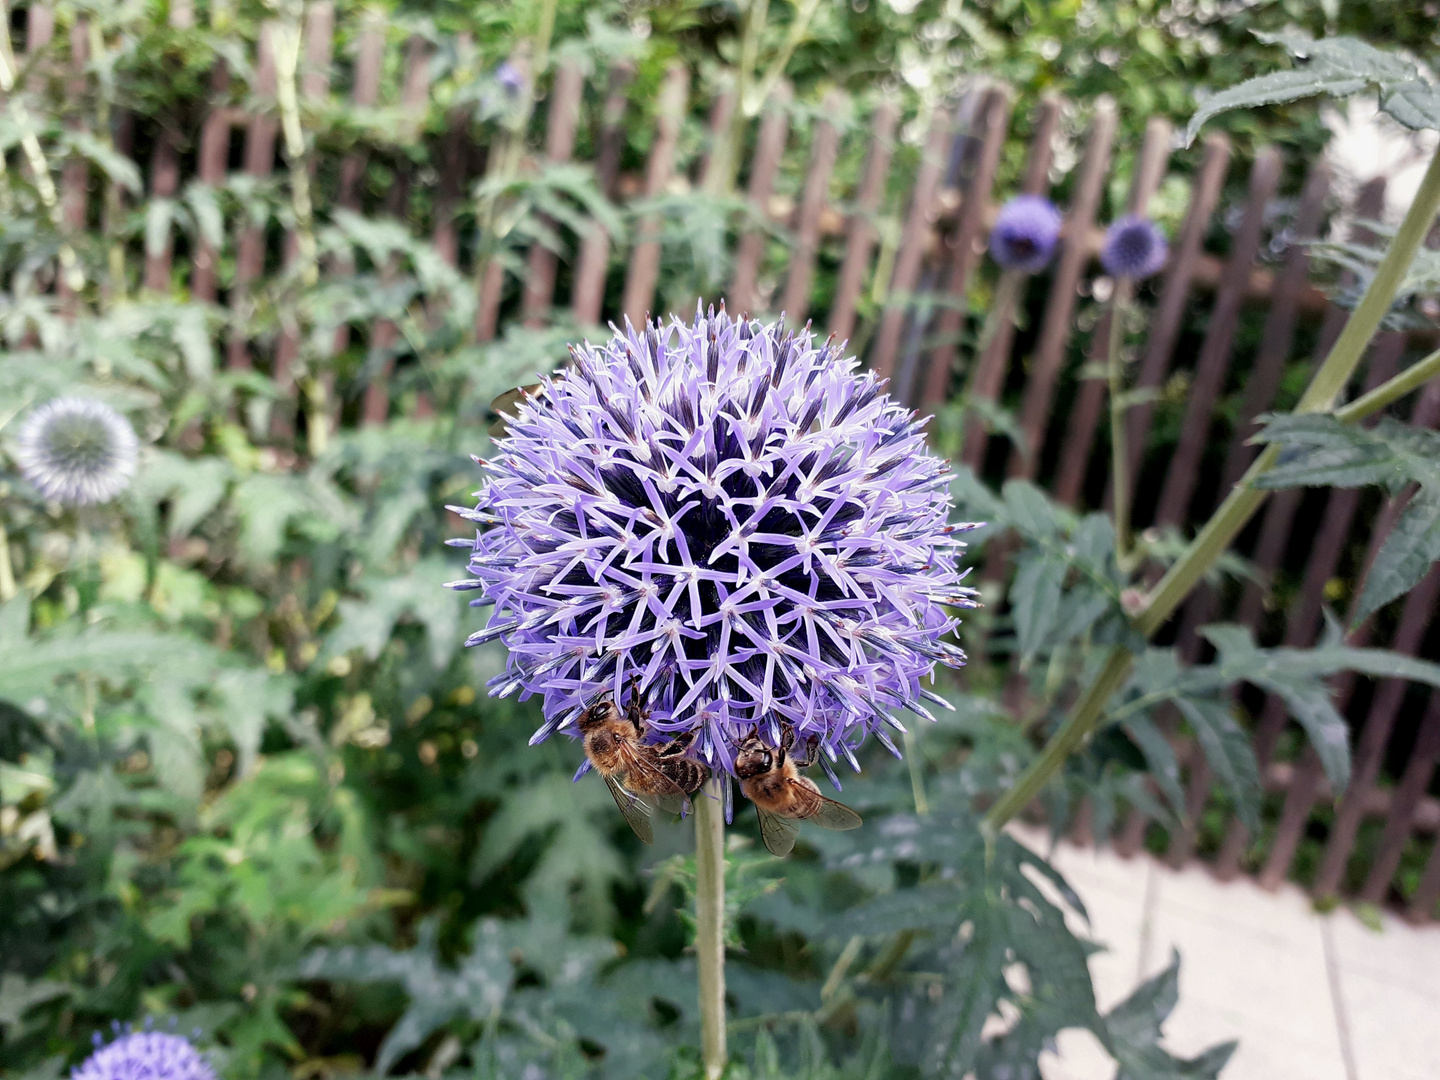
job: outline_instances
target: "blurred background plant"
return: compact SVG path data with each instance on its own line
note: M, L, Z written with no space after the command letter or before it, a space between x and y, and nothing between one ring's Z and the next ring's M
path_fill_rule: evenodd
M529 749L536 708L476 694L504 662L498 646L461 653L474 621L440 585L463 574L441 544L465 531L442 507L468 498L493 396L563 359L563 342L588 329L566 316L477 341L474 276L492 263L517 271L529 246L597 219L616 237L657 211L686 244L667 246L662 299L686 306L727 276L725 237L744 211L713 192L669 192L616 209L586 168L499 171L454 213L459 259L434 234L447 134L457 111L493 146L533 130L533 96L548 58L575 57L598 72L629 65L628 96L648 118L668 64L679 58L703 81L680 141L695 157L709 101L739 80L743 114L787 78L799 122L812 124L829 89L844 88L867 110L882 92L903 102L902 153L916 161L930 110L976 74L1009 81L1021 94L1113 95L1132 136L1154 112L1184 120L1205 92L1273 63L1251 29L1375 32L1427 56L1435 47L1432 5L1031 2L539 3L337 7L337 54L351 64L363 25L430 41L429 94L420 111L295 99L306 64L281 41L274 105L289 181L241 172L147 197L136 164L202 129L198 103L256 106L252 44L264 19L296 24L298 7L212 1L179 20L171 2L57 4L57 41L82 28L83 92L47 52L7 48L0 315L0 912L0 1070L46 1080L76 1064L111 1021L176 1016L228 1078L322 1078L365 1071L506 1077L696 1075L698 1023L685 913L694 881L686 825L660 828L654 851L639 849L598 782L570 783L580 753L560 740ZM869 822L858 834L812 835L788 863L759 857L748 817L731 830L733 1076L744 1077L1032 1076L1040 1053L1061 1027L1088 1027L1134 1078L1216 1075L1229 1050L1180 1063L1157 1045L1175 994L1175 964L1103 1017L1090 990L1082 906L1045 862L1004 837L988 852L971 809L1012 784L1103 645L1126 638L1125 572L1103 515L1076 515L1021 481L996 494L962 472L955 488L962 513L1018 535L1016 591L1005 617L981 615L963 639L977 659L967 681L937 688L957 707L907 742L908 763L871 753L845 797ZM1238 678L1271 685L1332 748L1338 720L1316 679L1346 665L1398 672L1395 661L1334 650L1304 662L1229 631L1212 634L1221 661L1182 680L1166 650L1144 653L1128 703L1048 794L1056 822L1085 797L1097 822L1127 804L1169 821L1185 802L1151 709L1180 707L1248 821L1258 810L1257 766L1223 693ZM21 426L36 407L59 395L82 395L118 411L139 436L134 480L110 502L69 506L22 476ZM142 256L211 253L223 287L235 287L244 260L225 236L248 228L268 246L244 307L227 312L170 277L141 278ZM1277 136L1317 152L1325 132L1313 102L1223 117L1241 143ZM83 228L67 222L50 176L78 160L98 193ZM339 188L347 156L364 150L359 210L310 195ZM248 341L288 356L288 385L251 369ZM1012 654L1034 709L1015 720L1003 702ZM621 171L638 172L652 126L625 126ZM1002 162L1011 180L1021 168L1018 140ZM1074 145L1062 139L1056 170L1074 166ZM382 79L402 79L392 49Z

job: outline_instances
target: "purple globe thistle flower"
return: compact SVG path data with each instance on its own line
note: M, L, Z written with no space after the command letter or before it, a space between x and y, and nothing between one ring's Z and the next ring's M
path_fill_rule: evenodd
M1112 277L1147 278L1160 270L1166 261L1168 250L1167 241L1160 227L1150 219L1134 215L1127 215L1114 222L1107 230L1100 255L1102 266Z
M22 426L18 438L17 460L23 475L47 498L68 505L86 505L107 502L129 486L136 468L137 438L128 420L114 409L93 399L65 397L51 401L33 411Z
M519 94L524 86L524 77L518 68L511 61L507 60L500 63L495 70L494 75L495 80L509 97L513 97Z
M950 525L949 466L928 452L920 422L834 344L817 345L810 332L730 318L722 307L685 324L678 319L618 331L602 345L572 348L573 370L526 400L499 442L475 511L451 508L488 527L471 542L470 579L452 585L482 592L473 605L495 605L491 620L467 645L499 639L510 648L507 670L488 683L492 696L543 694L545 719L532 744L571 724L582 708L607 692L620 702L634 676L662 739L695 730L700 756L732 772L736 744L757 724L778 742L781 720L821 740L825 770L842 755L857 769L854 750L869 732L895 752L882 724L905 730L890 712L902 708L932 719L921 700L946 703L920 683L940 664L960 666L965 654L945 638L959 622L944 608L976 606L956 564L965 525Z
M98 1032L95 1037L96 1049L81 1065L72 1070L71 1080L216 1080L214 1070L204 1056L185 1037L172 1033L151 1031L147 1022L146 1030L132 1033L127 1026L122 1034L108 1045L103 1045Z
M1034 273L1044 268L1052 256L1058 241L1063 219L1059 210L1048 199L1033 195L1020 195L1006 202L998 214L990 235L989 248L991 255L1002 268Z

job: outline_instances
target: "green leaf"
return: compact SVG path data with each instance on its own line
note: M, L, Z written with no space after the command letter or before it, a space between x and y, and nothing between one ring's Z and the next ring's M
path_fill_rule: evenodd
M1381 483L1394 492L1411 481L1440 489L1440 433L1407 425L1386 417L1371 429L1343 423L1328 414L1264 416L1264 427L1256 436L1256 441L1279 444L1282 449L1279 462L1255 481L1258 488L1275 489L1297 486L1332 486L1350 487Z
M1384 542L1367 574L1353 621L1358 625L1376 611L1418 584L1440 556L1440 487L1422 489L1411 501Z
M1178 995L1179 954L1172 949L1171 963L1162 972L1143 983L1126 999L1114 1007L1103 1019L1111 1041L1111 1050L1119 1065L1115 1080L1217 1080L1219 1072L1228 1062L1238 1044L1230 1042L1211 1047L1195 1058L1183 1059L1174 1056L1159 1046L1163 1024L1175 1007Z
M1068 568L1064 560L1048 553L1026 556L1018 570L1011 594L1012 612L1016 626L1017 642L1022 664L1032 658L1047 636L1056 618L1061 602L1063 584Z
M498 1011L509 995L513 972L499 922L485 919L478 925L472 950L454 971L441 968L436 955L436 922L432 919L422 923L415 948L402 953L381 946L325 948L314 949L299 963L297 977L366 983L397 982L403 986L410 1000L408 1008L384 1039L376 1056L375 1071L382 1076L404 1055L419 1046L433 1032L457 1017L467 1016L476 1021L486 1020Z
M1205 100L1188 123L1185 143L1191 143L1202 125L1213 116L1229 110L1290 102L1321 94L1344 98L1369 88L1379 94L1381 106L1403 125L1416 129L1440 127L1440 92L1422 79L1414 64L1397 54L1382 50L1352 37L1337 37L1315 40L1302 33L1256 34L1264 42L1282 44L1293 57L1304 62L1298 69L1259 76L1219 92Z
M1234 798L1238 817L1252 833L1258 830L1261 795L1259 768L1249 736L1234 717L1228 702L1222 700L1179 697L1174 702L1190 725L1211 769Z
M1153 776L1177 818L1183 818L1185 813L1185 797L1181 786L1179 764L1169 741L1147 717L1135 717L1123 724L1123 728L1139 748L1145 758L1148 772Z

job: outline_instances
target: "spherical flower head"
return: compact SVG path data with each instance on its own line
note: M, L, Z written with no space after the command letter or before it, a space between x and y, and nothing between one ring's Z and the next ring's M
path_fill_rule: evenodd
M63 397L51 401L32 411L19 432L17 458L22 474L47 498L67 505L84 505L108 502L128 486L135 472L138 438L127 419L108 405L87 398Z
M801 741L816 734L831 762L843 755L858 768L853 750L871 732L894 749L881 724L903 728L890 712L903 708L928 717L921 700L941 700L921 685L939 663L958 667L965 655L946 638L958 623L946 608L975 606L956 563L965 525L950 526L949 469L928 451L919 421L835 345L784 328L730 318L722 308L693 320L618 330L606 343L572 348L572 371L546 382L509 423L470 518L489 526L473 542L470 580L453 584L481 592L475 605L494 604L490 624L467 643L499 639L509 648L508 669L489 683L492 695L542 695L546 721L533 741L570 726L582 708L606 694L627 702L634 677L658 739L695 731L700 757L732 772L735 747L756 725L778 743L781 722L793 724Z
M1160 270L1166 261L1168 246L1164 234L1158 225L1147 218L1129 214L1114 222L1107 230L1100 256L1102 266L1112 277L1147 278Z
M1002 268L1034 273L1044 268L1052 256L1057 245L1062 224L1062 214L1048 199L1034 195L1023 195L1010 199L1000 210L991 232L989 246L991 255Z
M518 68L507 59L497 66L494 73L494 77L496 81L508 95L512 97L520 93L524 85L524 77Z
M177 1034L147 1030L133 1033L128 1031L107 1045L97 1045L95 1052L71 1072L71 1080L216 1080L214 1070L204 1056L184 1037Z

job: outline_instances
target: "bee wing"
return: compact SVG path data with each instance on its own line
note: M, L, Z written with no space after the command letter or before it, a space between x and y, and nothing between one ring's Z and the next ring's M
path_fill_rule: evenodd
M537 396L544 388L544 383L536 383L508 390L494 398L489 409L499 417L489 427L489 433L492 438L504 437L508 432L508 420L517 415L520 403L528 397Z
M792 851L798 832L798 826L795 821L772 813L756 806L763 841L766 847L773 855L784 857Z
M689 799L683 795L668 794L660 796L656 799L656 805L664 812L678 815L688 811L690 804Z
M825 829L836 831L848 831L859 827L863 822L861 816L851 808L841 803L820 795L821 804L817 813L807 819Z
M602 774L606 784L623 816L634 832L645 844L653 844L653 831L650 819L650 808L648 804L626 790L615 776Z

